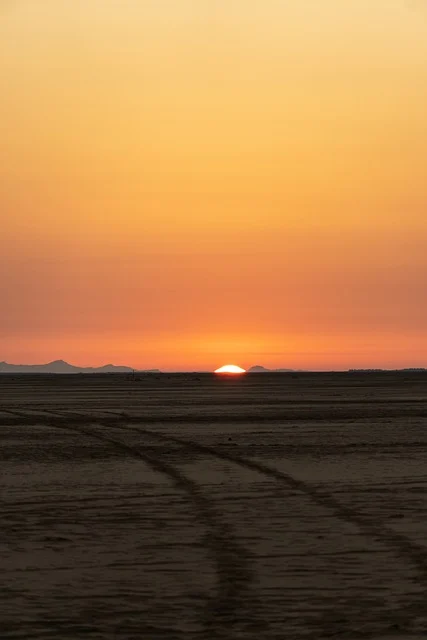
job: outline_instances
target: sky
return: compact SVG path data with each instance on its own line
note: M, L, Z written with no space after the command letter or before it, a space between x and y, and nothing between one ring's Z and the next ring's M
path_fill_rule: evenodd
M320 369L427 366L427 118L427 0L29 0L0 0L0 307L0 359L16 363L37 363L62 358L82 366L110 362L144 368L213 370L223 364Z

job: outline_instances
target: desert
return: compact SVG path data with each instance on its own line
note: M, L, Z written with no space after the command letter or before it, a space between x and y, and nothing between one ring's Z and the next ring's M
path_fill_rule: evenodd
M4 375L0 377L0 450L2 474L1 529L2 596L0 603L2 638L148 638L152 639L225 638L233 639L426 637L427 629L426 591L427 585L427 432L426 373L278 373L248 374L234 378L203 374L144 374L135 379L128 375Z

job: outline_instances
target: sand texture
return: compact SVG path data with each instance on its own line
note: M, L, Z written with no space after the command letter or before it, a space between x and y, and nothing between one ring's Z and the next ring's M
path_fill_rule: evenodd
M5 639L133 639L164 640L368 638L427 638L427 374L254 374L236 378L208 375L142 375L135 380L126 375L0 376L0 570L0 638Z

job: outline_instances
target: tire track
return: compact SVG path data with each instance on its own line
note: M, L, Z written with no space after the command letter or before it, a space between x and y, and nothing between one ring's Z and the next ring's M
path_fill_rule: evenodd
M244 468L258 472L308 496L317 504L332 511L336 517L342 521L356 526L360 532L370 538L378 541L391 550L396 551L410 562L418 574L419 581L427 590L427 550L402 534L398 533L381 522L374 522L353 509L344 505L329 494L320 491L312 485L296 478L290 474L282 472L267 465L205 445L173 436L166 435L133 425L121 425L121 429L128 429L137 431L161 442L173 442L194 451L236 464ZM409 625L415 616L424 616L425 608L425 591L411 603L395 609L394 614L401 624L403 618ZM361 627L354 627L346 630L342 629L335 632L325 631L320 637L346 637L350 635L366 637L366 633L371 636L367 628L378 620L372 619ZM383 617L381 613L378 622L383 622ZM363 611L365 618L367 612Z
M334 516L342 521L355 525L362 534L381 543L387 548L406 558L417 571L420 582L427 588L427 550L403 535L391 529L381 521L376 521L343 504L332 495L324 492L312 485L296 478L290 474L278 470L263 463L216 448L174 436L160 433L138 425L138 416L130 416L125 413L103 411L98 413L80 413L72 411L64 413L56 412L46 412L50 424L96 437L106 440L100 434L96 435L89 429L68 425L75 423L97 424L101 428L115 428L125 433L136 432L161 443L175 443L190 451L199 453L232 463L247 469L255 471L275 480L279 483L308 496L315 503L331 511ZM419 596L412 603L396 609L393 615L401 622L411 623L412 618L423 614L425 606L425 598ZM370 635L367 627L384 621L382 617L377 620L373 618L363 626L363 630L356 627L343 629L335 632L325 628L323 634L315 634L315 638L356 635L361 631L361 636ZM233 631L228 635L224 626L220 632L212 633L205 619L205 628L209 628L210 637L233 638ZM217 535L215 543L210 545L213 554L217 553L218 544L222 544L221 537ZM137 449L139 459L149 458L148 465L154 459ZM198 485L184 476L185 482L196 488L196 493L201 491ZM218 570L219 582L219 595L225 579ZM210 516L214 520L218 517L209 502ZM121 450L134 448L119 442ZM156 458L157 463L168 468L170 467ZM172 467L175 473L181 476L179 471ZM202 512L198 502L196 502L198 511ZM123 420L127 420L129 424L123 425ZM104 417L110 412L111 418ZM115 439L112 444L119 444ZM206 516L202 517L207 524Z
M108 444L147 464L155 471L169 478L177 489L185 493L194 507L196 517L207 529L208 533L204 538L204 542L215 564L218 584L216 597L206 608L201 622L209 638L228 639L234 638L236 625L240 627L242 619L251 624L257 625L256 604L249 591L249 586L253 579L248 551L237 542L230 527L221 521L220 516L211 502L204 494L197 483L188 478L174 467L154 457L144 453L138 448L87 427L64 424L64 415L46 411L47 425L80 434ZM88 422L90 416L73 413ZM15 415L25 418L28 414L16 411ZM118 425L102 425L98 422L101 427L118 428Z
M306 495L319 505L333 511L336 517L343 521L356 526L364 535L381 541L385 546L398 551L411 562L420 573L420 577L427 588L427 549L392 529L380 521L375 522L354 509L345 505L330 494L319 490L314 486L287 473L280 471L261 462L229 453L220 449L171 435L157 432L137 425L138 418L129 415L124 412L120 413L105 411L102 413L111 413L116 419L109 420L93 414L86 414L75 412L69 412L77 418L96 421L100 426L109 427L113 426L123 431L128 430L138 432L160 442L171 442L184 447L188 450L220 459L257 472ZM122 419L129 420L127 425L119 424ZM64 414L57 414L67 418Z
M168 435L158 433L151 430L131 425L118 427L120 428L134 430L162 442L168 441L184 446L193 451L212 456L225 461L231 462L245 468L258 472L308 496L318 505L333 511L336 517L343 521L357 526L361 532L369 537L379 539L387 546L396 549L413 563L420 572L427 586L427 549L409 539L405 536L388 527L382 522L375 522L337 500L330 494L321 491L314 486L287 473L280 471L261 462L222 451L216 448Z
M157 432L135 424L137 417L130 417L124 412L120 414L111 411L112 420L101 418L95 415L86 415L86 419L93 419L99 424L107 427L115 423L118 428L123 431L129 430L139 433L159 442L177 444L193 452L199 453L219 459L259 473L307 496L315 503L331 511L336 517L342 521L356 526L362 534L382 544L391 551L398 552L400 556L406 558L417 572L419 581L427 590L427 550L405 536L388 527L381 521L374 521L336 499L332 495L319 490L314 486L299 479L288 473L280 471L261 462L256 461L227 452L220 449L178 437ZM423 615L425 607L425 593L412 602L395 610L394 614L401 623L403 618L408 624L416 616ZM332 632L325 630L321 637L331 637L357 635L361 628L354 627L349 629ZM363 625L362 636L369 626L378 622L383 622L381 614L379 621L373 619ZM129 419L130 423L124 425L117 422ZM82 419L84 414L73 413Z

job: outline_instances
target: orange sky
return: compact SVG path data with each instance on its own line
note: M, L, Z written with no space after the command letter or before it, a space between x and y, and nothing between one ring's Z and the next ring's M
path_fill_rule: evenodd
M225 363L322 369L361 366L427 366L427 118L427 4L419 0L59 0L6 0L0 3L0 205L2 245L0 255L0 360L32 363L61 358L84 366L109 362L168 369L213 369Z

